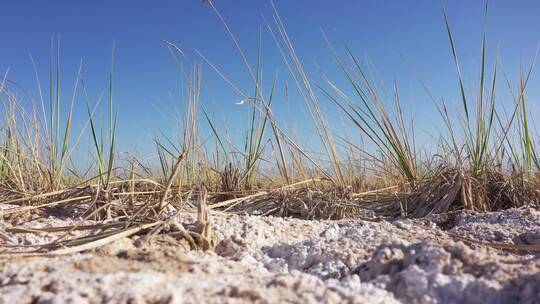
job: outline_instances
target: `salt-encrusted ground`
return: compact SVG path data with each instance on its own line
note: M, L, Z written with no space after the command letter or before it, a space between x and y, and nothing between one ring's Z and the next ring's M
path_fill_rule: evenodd
M44 258L0 258L0 303L196 303L342 303L540 303L540 256L533 253L512 253L478 244L467 244L451 237L449 233L483 241L512 244L540 244L540 212L529 209L515 209L502 212L481 214L463 212L417 220L402 219L391 222L370 222L361 220L317 221L212 213L211 218L218 242L216 252L186 251L182 246L160 243L143 243L134 238L121 240L94 251L68 256ZM12 234L3 232L0 244L33 244L51 241L52 235ZM69 220L50 217L29 222L27 226L58 226L71 224ZM179 220L184 221L193 215L183 214Z

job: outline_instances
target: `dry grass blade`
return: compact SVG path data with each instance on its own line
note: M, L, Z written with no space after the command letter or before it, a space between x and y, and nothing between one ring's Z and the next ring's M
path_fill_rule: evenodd
M250 195L238 198L228 200L210 205L209 208L211 209L215 209L224 207L228 207L224 210L228 210L243 201L252 199L261 196L268 194L268 191L262 191L257 193ZM294 183L280 188L275 190L283 190L309 183L314 183L322 181L322 179L308 179L310 180L306 180Z
M22 203L30 202L36 200L43 199L48 197L57 195L65 193L68 190L60 190L51 192L45 193L43 193L35 195L27 196L20 198L8 200L1 201L2 204L10 205L14 205Z
M75 197L62 200L45 203L39 205L14 208L9 209L5 210L0 210L0 218L1 218L8 215L14 214L31 211L47 207L57 206L63 204L83 201L91 198L91 196L82 196L78 197Z
M185 151L181 153L181 154L177 159L172 173L168 180L164 190L163 193L162 197L159 204L159 211L163 210L167 205L168 207L167 198L173 183L181 167L180 166L186 155L187 151Z
M143 224L130 228L124 230L118 231L111 235L103 238L100 238L94 241L82 244L78 246L71 247L59 249L47 252L26 252L18 253L0 254L0 256L5 256L7 257L17 255L15 256L26 257L49 256L54 256L71 254L89 250L97 248L105 245L120 239L131 236L145 230L161 224L161 222L155 222L153 223Z

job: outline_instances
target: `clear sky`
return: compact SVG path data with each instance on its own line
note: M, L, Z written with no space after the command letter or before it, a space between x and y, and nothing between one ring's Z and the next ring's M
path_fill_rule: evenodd
M181 108L179 72L171 53L161 40L166 39L175 43L195 62L202 61L194 50L199 51L220 68L245 91L253 91L239 57L223 26L208 5L196 0L99 0L85 1L63 0L13 0L1 2L0 10L0 71L3 75L9 68L9 78L19 83L33 96L38 96L30 55L35 59L42 83L48 83L48 71L52 37L60 36L64 96L70 96L79 62L83 61L83 77L93 101L106 89L112 44L116 42L116 60L114 68L114 101L120 112L119 149L147 155L153 151L148 138L160 130L167 134L175 124L171 123L175 109ZM381 0L273 0L305 67L316 82L320 81L321 70L339 83L343 83L343 77L331 56L320 30L324 30L336 46L345 41L359 57L369 56L383 82L390 88L394 80L398 81L407 110L415 116L421 131L429 134L439 119L432 104L418 83L418 77L426 82L437 97L457 101L458 91L455 71L445 30L440 1L434 0L397 1ZM540 2L533 0L492 0L490 4L488 28L490 63L499 49L502 67L509 76L515 76L519 69L520 57L525 64L531 62L540 39ZM270 21L273 13L268 0L214 0L215 4L229 24L253 64L256 56L259 32L262 27L264 77L267 84L278 73L278 91L282 91L289 77L265 25L265 18ZM454 31L467 84L474 88L477 75L482 32L483 0L452 0L445 3ZM203 105L223 116L232 130L240 130L246 123L244 108L234 104L241 98L207 65L203 65ZM280 93L274 109L282 123L292 120L301 134L303 127L301 103L293 94L287 99ZM531 82L529 96L533 105L540 93L536 72ZM76 107L81 122L85 119L84 101L78 97ZM401 53L416 71L416 76L402 63Z

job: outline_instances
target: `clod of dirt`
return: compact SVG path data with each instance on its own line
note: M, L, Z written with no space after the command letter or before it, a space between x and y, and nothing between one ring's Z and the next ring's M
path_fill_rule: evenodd
M535 279L531 282L522 279L512 268L520 268L515 266L508 265L499 257L492 259L486 259L489 253L484 250L472 250L461 243L457 243L444 246L422 243L409 245L405 243L382 244L373 254L372 258L358 267L353 273L358 274L363 281L367 281L390 291L399 298L409 303L536 303L540 289L535 283L540 275L540 263L535 262L533 267L522 269L525 276L530 276L526 271L531 271Z

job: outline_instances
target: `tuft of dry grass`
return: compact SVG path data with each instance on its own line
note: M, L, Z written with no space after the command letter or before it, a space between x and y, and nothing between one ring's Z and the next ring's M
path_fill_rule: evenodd
M94 249L108 244L120 239L136 235L142 235L141 242L151 242L158 236L165 237L174 242L185 243L185 248L193 250L214 250L216 242L210 219L209 212L206 202L206 192L200 192L197 202L197 221L193 223L181 223L172 215L167 219L152 219L148 217L137 217L137 210L123 210L132 216L116 216L105 222L101 221L85 225L77 224L70 226L39 228L24 228L10 227L5 230L11 233L61 233L56 240L46 244L40 244L31 246L11 244L2 244L0 251L0 256L15 256L26 257L66 255ZM87 232L81 237L69 237L74 230ZM21 213L20 207L15 210L8 209L7 214ZM110 202L111 207L116 204ZM2 218L6 214L5 210Z

